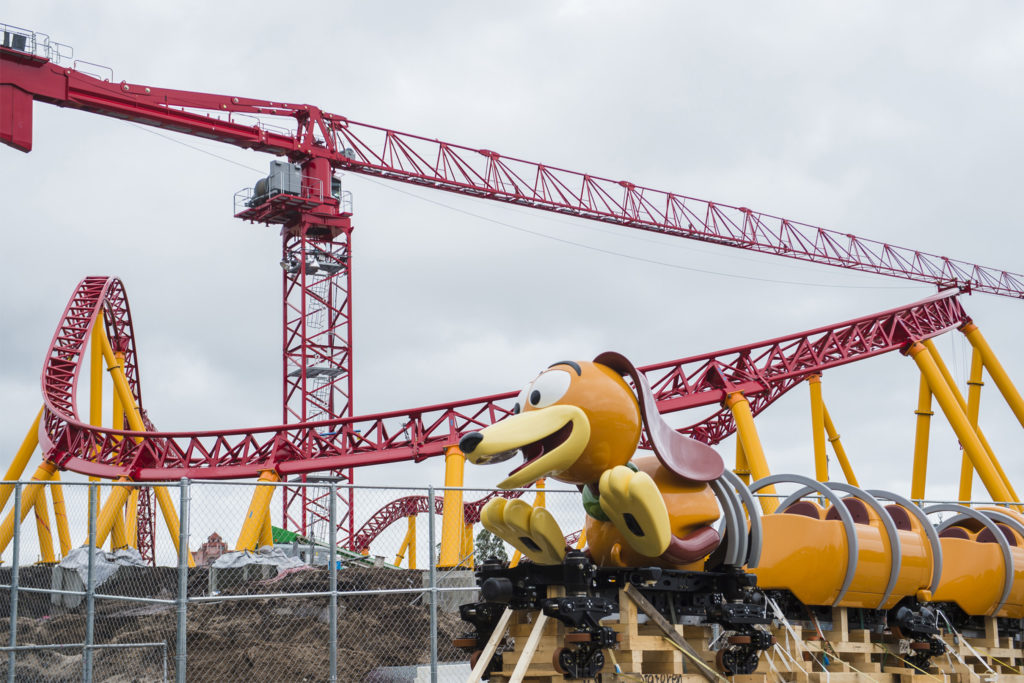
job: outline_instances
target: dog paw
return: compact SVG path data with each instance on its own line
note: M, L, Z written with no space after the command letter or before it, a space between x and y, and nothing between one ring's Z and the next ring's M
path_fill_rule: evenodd
M604 472L599 481L599 501L601 508L632 548L646 557L658 557L668 548L672 537L668 511L660 491L652 478L644 472L637 472L625 466L617 466Z
M562 563L566 550L564 537L557 522L548 510L542 507L534 508L520 499L494 498L483 507L480 518L483 527L511 545L536 564L557 564Z

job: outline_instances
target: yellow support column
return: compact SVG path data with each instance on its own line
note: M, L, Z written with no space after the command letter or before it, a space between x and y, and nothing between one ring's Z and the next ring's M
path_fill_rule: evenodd
M58 483L61 480L59 471L54 473L50 487L52 497L53 501L55 525L57 529L61 555L65 557L69 554L72 548L65 502L62 486Z
M995 502L1010 501L1010 494L990 459L978 436L945 380L934 359L924 344L915 341L906 352L915 362L927 380L930 389L964 449Z
M111 488L113 489L97 515L96 534L96 548L102 547L115 526L116 520L120 517L123 527L123 510L131 489L130 487L118 486ZM122 482L131 481L126 477L120 477L115 481Z
M461 561L461 566L467 567L471 569L475 566L475 550L473 524L466 524L463 530L462 538Z
M585 547L586 543L586 527L584 526L580 533L580 535L575 547L577 550L581 550Z
M31 456L38 444L38 433L43 409L41 407L15 455L4 477L4 481L16 481L22 476ZM14 489L13 484L0 485L0 512L4 507Z
M853 470L834 424L827 408L823 403L823 411L824 425L826 434L847 481L850 485L860 487Z
M405 553L408 549L409 557L409 570L416 570L416 515L411 515L407 517L407 531L394 562L395 566L400 566L405 556Z
M160 486L152 489L156 498L169 533L175 546L176 556L180 556L180 526L178 516L166 487ZM192 554L189 549L188 554L188 567L195 567L195 562Z
M261 529L259 543L259 547L269 546L273 546L273 534L271 521L271 517L268 501L268 506L263 516L263 523Z
M255 551L261 539L264 522L268 515L270 502L275 490L274 486L256 485L236 546L237 551ZM257 482L280 482L280 477L274 470L263 470L260 475Z
M978 423L980 410L981 390L983 383L983 363L979 350L975 347L972 352L972 358L970 376L968 382L967 416L969 421L976 431L979 429ZM968 504L972 494L974 470L969 458L964 453L962 457L959 496L961 503Z
M922 372L920 380L918 405L916 412L916 424L911 497L915 501L923 500L925 495L928 452L930 432L930 420L933 414L932 409L932 394L925 376Z
M971 322L960 329L975 350L980 353L984 366L1005 400L1022 426L1024 428L1024 401L1013 383L976 325Z
M53 538L47 506L47 502L44 488L40 493L34 506L36 524L41 558L42 562L51 564L56 562L53 545Z
M734 473L736 473L747 486L751 483L751 475L745 454L742 446L742 442L737 436L735 454L735 464Z
M459 564L462 547L462 535L464 523L463 494L462 490L445 490L443 498L441 545L438 562L439 567L453 567ZM457 446L448 446L445 451L445 487L462 487L464 479L465 456ZM432 506L432 500L428 506Z
M946 383L964 414L967 414L967 405L956 383L937 350L931 339L922 342L928 350ZM987 454L989 460L1002 480L1004 486L1010 494L1010 501L1019 502L1017 495L1002 467L995 455L983 432L979 427L974 430Z
M138 549L138 513L139 489L136 487L132 487L125 508L124 514L126 542L128 546Z
M812 435L816 479L820 482L829 481L824 422L824 409L821 392L821 374L812 374L807 379L810 391Z
M726 395L725 406L730 409L736 424L738 440L739 439L754 481L770 476L770 472L754 422L749 403L740 391ZM777 509L779 501L773 497L760 497L762 509L765 513L772 513ZM777 493L774 485L763 488L760 492L769 496Z
M50 480L57 469L52 463L45 461L39 465L33 476L30 484L24 487L22 494L21 510L11 510L0 525L0 553L4 552L12 540L15 524L19 524L25 519L29 512L36 503L40 494L43 490L44 483Z

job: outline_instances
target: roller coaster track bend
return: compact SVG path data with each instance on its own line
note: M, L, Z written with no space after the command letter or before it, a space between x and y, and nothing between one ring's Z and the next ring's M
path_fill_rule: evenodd
M515 392L366 416L246 429L193 432L161 432L145 419L148 432L99 428L82 421L77 413L76 390L93 324L102 321L113 347L124 354L124 369L138 405L142 406L137 355L127 295L117 278L88 277L78 285L62 316L49 349L42 375L45 410L40 429L40 443L46 458L66 470L111 479L125 475L136 481L255 478L268 468L285 475L424 459L441 454L465 432L477 430L509 414ZM757 415L810 374L905 347L914 341L934 337L970 322L953 289L899 308L773 340L640 368L650 382L662 414L718 404L719 409L707 418L679 430L711 444L717 443L736 430L730 412L721 405L728 394L743 392Z

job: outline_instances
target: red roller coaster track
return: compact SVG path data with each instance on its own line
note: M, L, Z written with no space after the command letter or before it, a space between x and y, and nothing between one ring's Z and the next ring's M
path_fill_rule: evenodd
M184 477L208 479L249 478L268 468L283 473L301 473L423 459L443 453L445 447L456 444L461 434L485 426L508 414L514 392L368 416L248 429L201 432L120 431L95 427L79 419L74 398L91 326L105 310L108 334L126 351L125 368L138 391L138 373L131 319L123 285L116 278L86 278L77 288L64 313L48 353L43 373L45 408L43 445L48 457L65 469L106 478L128 476L137 481L165 481ZM952 290L900 308L774 340L644 367L663 414L722 403L727 393L741 391L749 398L756 414L810 374L901 348L914 340L926 339L959 327L970 320ZM680 430L715 444L735 430L727 410L721 409L708 418Z

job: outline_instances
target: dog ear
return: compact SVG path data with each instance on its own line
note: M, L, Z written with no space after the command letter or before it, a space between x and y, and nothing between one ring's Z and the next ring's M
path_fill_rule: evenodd
M594 362L608 367L621 375L629 377L636 388L641 415L652 447L661 464L682 478L698 482L707 482L718 478L724 472L724 462L715 449L704 443L681 434L671 427L658 412L656 402L645 376L624 356L616 352L605 352L595 357Z

